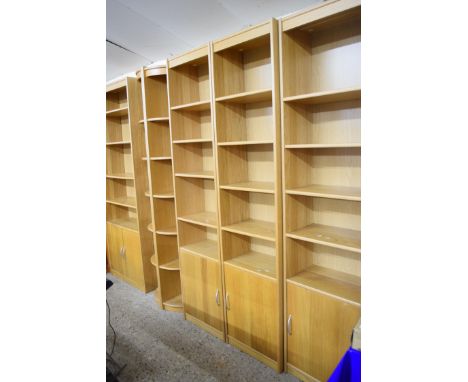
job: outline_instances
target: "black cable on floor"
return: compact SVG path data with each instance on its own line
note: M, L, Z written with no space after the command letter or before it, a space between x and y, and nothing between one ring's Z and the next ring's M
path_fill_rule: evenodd
M106 303L107 305L109 318L108 322L111 329L112 329L113 333L114 334L112 347L110 353L108 354L110 358L111 357L114 351L116 340L116 333L112 325L111 324L110 307L107 300L106 298Z

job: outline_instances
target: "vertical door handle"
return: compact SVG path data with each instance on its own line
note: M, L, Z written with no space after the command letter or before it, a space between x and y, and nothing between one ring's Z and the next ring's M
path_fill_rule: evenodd
M121 258L123 256L122 251L123 251L123 247L120 247L120 251L119 254Z
M125 257L126 255L126 248L124 247L122 247L122 257Z
M227 310L230 310L230 306L229 295L230 294L226 293L225 300L225 305Z
M292 316L291 313L288 317L287 324L287 329L288 335L292 335Z
M220 304L219 297L219 289L216 289L215 299L216 303L219 307Z

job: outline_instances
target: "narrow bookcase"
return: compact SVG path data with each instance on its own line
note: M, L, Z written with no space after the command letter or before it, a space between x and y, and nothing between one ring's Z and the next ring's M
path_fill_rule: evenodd
M144 228L150 218L148 205L144 195L144 176L147 168L140 163L139 158L145 151L144 135L138 128L138 117L140 113L138 85L135 78L128 77L107 86L106 97L106 199L107 243L111 272L142 290L146 292L155 288L157 283L151 264L151 236L145 232Z
M201 47L172 58L168 62L169 93L172 145L174 165L175 196L179 246L179 255L181 264L182 292L186 318L224 341L223 284L218 241L219 237L216 166L213 147L215 143L212 120L212 107L209 45L205 45Z
M283 17L280 22L281 76L284 214L285 314L285 362L287 371L306 381L326 381L349 346L352 330L360 316L360 260L361 256L360 227L361 203L360 182L361 149L360 132L361 95L360 78L360 0L335 0Z
M145 229L151 233L153 241L153 253L151 258L158 280L158 287L155 293L155 298L160 307L166 310L182 312L183 308L181 296L180 274L175 209L175 199L173 177L173 171L168 101L167 72L166 65L143 68L138 73L141 89L143 110L142 118L139 122L140 130L144 132L145 140L145 155L138 159L145 164L146 171L145 182L145 195L150 204L151 220Z
M282 241L281 154L280 133L278 58L278 30L277 21L273 19L212 43L212 63L215 116L214 120L216 141L215 151L217 166L221 234L220 238L225 287L227 341L278 371L283 368L282 301L283 294Z

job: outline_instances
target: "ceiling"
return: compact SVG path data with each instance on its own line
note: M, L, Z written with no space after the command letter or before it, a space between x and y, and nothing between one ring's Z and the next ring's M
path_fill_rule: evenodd
M279 17L317 3L322 0L166 0L106 0L107 4L106 16L107 28L106 36L107 80L135 70L142 66L165 59L173 55L179 54L213 40L238 31L244 28L267 20L273 17Z

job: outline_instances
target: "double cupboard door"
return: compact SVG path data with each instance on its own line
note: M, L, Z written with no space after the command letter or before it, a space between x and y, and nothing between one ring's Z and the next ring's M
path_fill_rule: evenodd
M107 223L107 241L109 257L111 272L121 278L138 288L145 291L145 286L141 250L140 237L138 231L122 227L111 223Z

